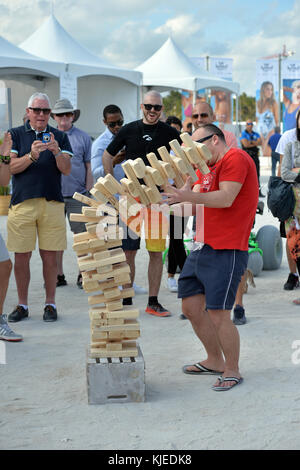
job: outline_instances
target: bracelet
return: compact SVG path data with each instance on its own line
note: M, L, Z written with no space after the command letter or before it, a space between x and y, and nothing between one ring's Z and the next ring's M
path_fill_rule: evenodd
M59 150L57 154L54 155L55 158L59 156L62 152L60 147L58 147Z
M9 156L0 155L0 159L2 163L7 164L11 163L10 162L10 156L8 155Z
M30 151L29 155L29 159L33 162L36 163L37 161L32 155Z

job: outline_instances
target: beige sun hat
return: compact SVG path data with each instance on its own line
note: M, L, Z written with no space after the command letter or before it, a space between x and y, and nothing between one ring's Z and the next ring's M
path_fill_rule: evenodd
M51 116L54 120L54 115L56 114L60 114L68 112L73 112L74 114L73 123L77 121L80 115L80 110L78 109L74 109L73 105L71 103L68 99L63 98L56 101L54 106L51 111Z

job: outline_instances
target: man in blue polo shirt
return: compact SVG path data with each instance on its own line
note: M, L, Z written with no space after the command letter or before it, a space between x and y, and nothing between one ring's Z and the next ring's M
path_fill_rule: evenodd
M242 149L246 151L254 161L256 168L259 186L259 197L266 197L261 191L260 184L260 167L259 154L259 150L258 146L262 144L260 136L257 132L253 131L253 122L249 118L246 122L245 130L243 130L240 139L242 145Z
M64 210L64 201L61 190L61 174L70 174L72 150L66 134L48 125L51 108L48 96L42 93L36 93L29 98L26 110L28 118L24 125L11 129L12 143L10 169L12 175L12 197L7 222L7 249L15 253L14 269L18 295L18 305L8 318L9 322L17 322L28 317L28 291L30 279L30 263L31 253L35 248L37 235L39 242L39 249L42 262L46 296L43 321L56 321L57 315L55 297L57 273L56 251L66 249L66 230Z
M276 170L277 162L279 165L280 161L280 155L276 150L277 145L281 137L280 129L279 125L274 128L274 134L271 135L269 139L268 144L269 145L271 149L272 169L272 176L276 176Z

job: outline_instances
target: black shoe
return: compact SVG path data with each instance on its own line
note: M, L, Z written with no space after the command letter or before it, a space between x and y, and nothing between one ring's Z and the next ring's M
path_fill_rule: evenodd
M57 275L57 280L56 287L64 286L67 285L67 282L65 278L64 274L60 275Z
M296 276L292 273L290 273L288 277L287 281L284 285L284 290L292 290L295 288L299 287L299 280L298 276Z
M133 305L133 302L131 297L127 297L129 298L124 298L122 299L122 303L124 306L129 305Z
M181 320L186 320L187 318L182 312L179 317Z
M245 311L243 307L239 305L236 305L233 312L234 316L233 319L233 323L236 325L242 325L246 323L247 321L245 315Z
M80 273L77 278L77 282L76 283L79 289L83 289L82 282L82 276Z
M57 320L57 309L50 305L46 305L44 309L43 320L46 322L53 322Z
M28 309L26 309L23 307L19 305L17 305L14 311L10 314L9 313L8 320L10 322L18 322L28 317L29 313Z

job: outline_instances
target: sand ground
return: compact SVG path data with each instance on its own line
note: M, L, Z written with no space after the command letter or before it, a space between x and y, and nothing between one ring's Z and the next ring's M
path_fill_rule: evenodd
M204 350L194 334L189 322L180 320L181 302L166 287L166 268L164 272L159 299L174 314L168 318L155 318L144 313L148 296L139 294L134 300L135 306L140 309L141 336L139 340L146 364L146 403L88 405L86 387L86 347L89 342L89 327L87 295L76 287L77 266L75 255L72 250L72 233L68 232L68 249L65 255L65 270L68 286L57 289L58 322L52 324L42 322L44 295L41 264L37 251L33 255L31 263L30 319L11 326L24 336L24 342L16 344L6 344L6 364L0 364L0 449L110 449L149 450L238 449L298 449L300 434L300 366L292 362L293 343L300 338L300 307L292 305L292 300L300 295L300 289L291 292L282 290L288 273L285 251L280 270L263 272L255 278L256 288L250 287L245 297L247 324L239 327L241 342L240 368L244 378L244 384L226 393L216 393L210 389L216 378L209 376L196 377L183 374L181 366L204 359ZM144 246L137 255L137 271L136 280L139 285L147 286L147 253ZM15 282L12 275L5 306L5 313L11 312L17 301ZM279 225L266 208L263 216L257 216L255 229L268 224ZM6 234L6 216L0 218L0 233ZM263 168L262 182L266 185L270 168Z

